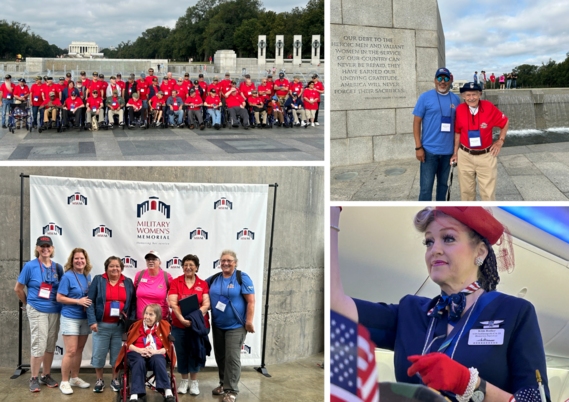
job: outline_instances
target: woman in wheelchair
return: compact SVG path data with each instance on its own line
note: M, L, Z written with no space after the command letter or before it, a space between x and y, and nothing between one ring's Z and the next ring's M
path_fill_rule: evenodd
M116 363L115 372L124 368L126 374L128 365L131 371L130 400L146 399L145 383L147 370L153 371L156 381L156 389L163 394L166 402L177 402L172 392L172 386L167 372L166 355L170 361L172 367L177 363L173 347L173 343L169 338L171 327L167 321L162 321L162 310L159 304L148 304L144 310L144 318L132 324L129 330L126 342L121 350ZM124 381L123 385L128 391L128 381Z

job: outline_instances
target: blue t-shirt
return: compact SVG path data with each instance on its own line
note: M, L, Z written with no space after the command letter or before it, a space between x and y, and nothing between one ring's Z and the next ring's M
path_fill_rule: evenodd
M437 155L452 155L454 151L454 126L456 114L456 107L460 104L460 100L458 96L451 92L446 95L441 95L434 89L420 95L413 112L415 116L422 118L422 137L421 142L425 150L430 153ZM443 115L447 117L451 117L451 128L449 132L441 132L441 120Z
M91 275L89 274L86 278L84 274L75 274L73 270L69 270L64 275L59 286L58 293L73 299L80 299L87 296L88 288L91 283ZM76 319L87 319L87 315L83 305L68 305L64 304L61 310L61 313L64 317Z
M216 308L218 302L222 295L229 299L244 322L246 321L247 303L241 294L254 294L254 287L251 279L245 272L241 272L242 280L242 286L237 282L236 269L230 278L225 278L221 274L210 286L209 294L211 302L212 316L213 324L220 329L234 329L244 326L237 317L231 305L227 303L224 312L222 312Z
M52 261L52 267L47 269L43 265L43 273L39 258L26 263L23 268L17 280L21 284L27 286L27 301L35 310L45 313L60 313L63 305L56 301L56 294L60 285L60 280L58 272L63 274L63 270L60 265L58 270L56 268L57 264ZM40 286L42 282L53 285L49 300L39 297Z

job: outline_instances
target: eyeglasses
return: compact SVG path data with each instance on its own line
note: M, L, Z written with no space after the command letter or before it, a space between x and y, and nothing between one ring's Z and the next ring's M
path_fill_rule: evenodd
M222 263L230 264L234 262L234 260L221 260L221 264Z
M438 76L437 79L438 82L442 82L444 78L445 83L450 81L450 78L446 76L442 77L444 76Z

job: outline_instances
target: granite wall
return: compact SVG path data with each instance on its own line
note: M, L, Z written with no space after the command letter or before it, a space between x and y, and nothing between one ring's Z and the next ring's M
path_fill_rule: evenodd
M414 155L413 124L412 110L420 94L433 88L434 72L445 64L445 40L437 0L331 0L331 80L331 146L330 150L331 166L359 164L404 158Z
M20 174L125 180L202 183L278 183L269 307L266 355L266 365L281 363L324 351L324 237L322 228L324 224L324 170L320 167L99 167L62 166L58 167L0 167L0 219L4 227L4 235L0 237L0 338L4 347L0 348L0 367L16 367L18 338L18 300L14 290L19 271L20 195ZM24 256L30 256L29 225L29 181L25 181L24 226ZM273 190L269 190L266 243L264 295L265 294L272 214ZM23 362L28 364L30 356L29 324L24 312ZM257 300L256 314L264 314L265 297Z

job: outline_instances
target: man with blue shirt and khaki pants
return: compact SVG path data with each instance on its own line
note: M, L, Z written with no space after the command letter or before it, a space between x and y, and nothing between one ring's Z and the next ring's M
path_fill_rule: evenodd
M436 201L445 201L448 188L447 182L450 169L450 160L454 151L454 124L456 113L456 107L461 103L458 96L450 92L451 80L451 75L448 69L441 68L437 70L434 82L436 88L421 94L413 111L414 118L413 129L416 147L416 158L421 162L420 171L420 190L419 201L431 201L435 176L437 180Z

